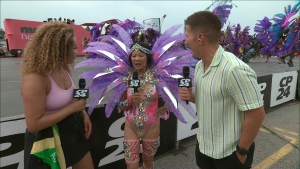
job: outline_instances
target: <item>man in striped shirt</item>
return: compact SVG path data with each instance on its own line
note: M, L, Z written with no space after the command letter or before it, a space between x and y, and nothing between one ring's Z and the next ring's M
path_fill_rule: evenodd
M201 11L193 14L186 19L186 43L192 51L193 55L201 59L196 66L195 71L195 93L189 88L180 88L180 99L184 100L188 100L195 103L198 117L199 131L197 135L196 160L198 167L202 169L236 169L251 168L254 151L254 142L265 115L262 97L258 88L257 78L255 73L248 65L244 63L233 54L224 50L218 43L221 30L221 22L216 14L208 11Z

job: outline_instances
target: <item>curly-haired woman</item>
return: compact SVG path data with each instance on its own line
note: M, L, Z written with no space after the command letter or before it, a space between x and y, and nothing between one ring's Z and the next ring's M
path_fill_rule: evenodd
M47 130L56 124L59 130L61 145L65 159L66 167L72 166L73 169L79 169L83 168L88 169L93 169L93 164L87 139L89 138L92 127L89 117L85 110L86 103L86 99L74 100L72 96L75 87L70 74L70 67L74 62L76 51L76 43L73 30L70 25L58 22L54 23L46 23L40 26L34 34L26 46L20 71L22 78L21 94L23 99L25 119L27 128L25 135L24 162L25 169L40 168L35 165L33 168L30 154L35 137L34 133ZM75 112L83 112L80 114Z

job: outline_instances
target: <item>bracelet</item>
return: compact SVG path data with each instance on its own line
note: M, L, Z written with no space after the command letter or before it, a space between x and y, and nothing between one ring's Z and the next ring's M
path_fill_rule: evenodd
M170 107L167 105L162 106L167 110L168 114L170 111Z
M118 102L117 105L121 110L123 110L129 107L130 105L128 100L126 98L126 100Z

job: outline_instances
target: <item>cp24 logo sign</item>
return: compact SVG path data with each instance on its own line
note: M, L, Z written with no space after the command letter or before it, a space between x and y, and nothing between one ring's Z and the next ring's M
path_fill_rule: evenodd
M288 85L293 81L293 76L287 76L289 77L285 77L281 79L279 84L280 88L279 87L278 92L281 93L277 96L276 101L283 99L284 97L288 97L290 94L290 89L292 87Z
M124 158L124 149L123 144L124 136L123 138L124 132L121 128L125 121L125 117L121 117L123 118L120 118L113 123L108 130L109 137L115 138L117 138L106 143L105 149L106 149L110 147L117 146L117 149L113 152L107 156L100 160L98 167L100 167L113 162L120 160Z

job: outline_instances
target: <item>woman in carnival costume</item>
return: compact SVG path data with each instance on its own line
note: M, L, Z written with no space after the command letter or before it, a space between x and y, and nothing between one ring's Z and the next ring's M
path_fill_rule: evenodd
M292 20L290 25L287 30L287 34L283 33L285 36L286 34L286 38L284 42L283 44L282 42L282 46L278 52L279 54L283 52L283 56L279 59L283 62L281 63L285 63L285 58L289 56L290 58L288 62L286 63L291 67L295 66L294 65L292 61L295 56L300 52L299 42L300 30L299 32L300 24L300 18L298 15L298 17Z
M257 20L260 22L256 24L253 31L257 33L254 39L259 41L261 45L260 46L258 49L258 55L266 56L267 58L266 62L269 62L269 58L272 56L272 52L267 50L263 51L261 49L265 47L266 47L267 42L265 42L265 39L267 39L269 32L267 30L271 27L272 23L270 21L268 17L264 17L264 19L262 20ZM251 59L251 57L249 57L245 59Z
M106 96L107 100L105 110L106 116L109 117L116 105L120 111L123 111L126 118L124 133L124 152L125 160L128 169L137 169L139 166L140 141L142 145L143 169L150 169L154 168L153 158L160 144L160 118L168 119L170 111L182 122L186 122L178 108L176 99L179 95L178 91L178 78L182 73L183 66L191 66L195 65L197 61L193 59L189 50L183 49L181 45L186 36L182 34L172 36L180 27L180 25L176 25L170 28L158 37L147 33L148 37L144 42L136 42L136 35L142 35L137 32L136 26L121 25L113 25L111 32L112 35L100 36L99 39L106 38L108 42L91 42L85 51L96 54L98 57L91 58L78 64L75 68L90 66L94 66L99 68L82 74L81 77L93 81L90 87L90 94L94 94L88 112L91 113L95 106L99 104ZM140 86L137 93L129 87L128 82L133 78L133 72L137 72L140 80ZM191 116L195 118L195 110L189 105L182 101L178 100L178 102ZM158 107L158 100L159 96L163 99L165 103L163 107ZM195 70L191 67L191 76ZM146 32L140 28L139 31ZM154 42L149 39L156 39ZM104 72L108 67L109 71Z

